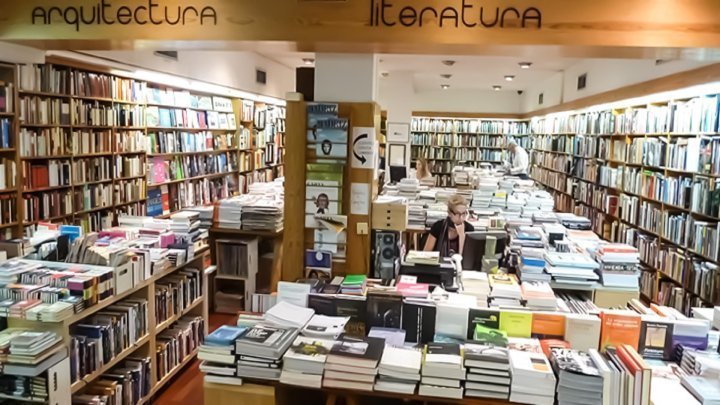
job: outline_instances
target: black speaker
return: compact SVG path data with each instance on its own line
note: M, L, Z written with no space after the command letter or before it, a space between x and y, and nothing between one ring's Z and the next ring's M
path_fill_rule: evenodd
M388 281L395 278L399 269L400 261L402 253L402 245L400 232L394 231L374 230L372 235L373 245L371 253L372 255L372 267L373 277L382 279L384 281Z

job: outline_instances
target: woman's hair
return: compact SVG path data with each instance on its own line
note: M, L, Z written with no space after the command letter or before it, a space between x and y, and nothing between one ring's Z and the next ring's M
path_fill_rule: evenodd
M428 167L428 162L426 158L422 157L421 157L417 159L416 164L416 168L417 174L420 179L422 179L431 175L431 174ZM422 165L422 171L420 168Z
M450 197L447 203L449 211L456 212L457 207L462 205L467 207L467 202L465 198L461 195L457 194L454 194L454 195Z

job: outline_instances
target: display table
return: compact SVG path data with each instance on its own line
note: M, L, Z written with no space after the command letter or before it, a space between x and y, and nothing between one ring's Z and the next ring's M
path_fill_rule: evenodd
M270 278L270 287L274 293L277 288L277 283L281 280L282 272L283 240L283 230L275 232L267 231L251 231L236 229L232 229L214 227L210 229L210 247L214 249L216 239L232 239L233 237L246 238L256 237L262 240L272 240L273 248L273 263ZM217 257L214 251L213 252L213 257Z
M348 405L358 405L362 403L392 403L394 399L400 402L413 402L425 404L453 404L476 405L507 405L512 403L508 401L476 398L450 399L436 398L417 395L407 395L374 391L372 392L345 389L323 388L322 389L293 386L275 382L243 379L243 386L237 386L204 382L204 396L206 404L219 405L241 404L248 405L275 405L316 404L335 405L343 402Z

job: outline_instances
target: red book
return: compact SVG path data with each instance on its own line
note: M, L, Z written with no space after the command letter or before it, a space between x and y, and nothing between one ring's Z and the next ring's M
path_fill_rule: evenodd
M641 318L639 314L626 310L606 310L601 313L601 333L600 346L603 351L609 346L618 347L625 344L629 345L635 349L637 349L639 341L641 328Z
M427 297L429 290L429 285L421 283L405 283L401 282L396 285L396 289L402 296L407 297Z

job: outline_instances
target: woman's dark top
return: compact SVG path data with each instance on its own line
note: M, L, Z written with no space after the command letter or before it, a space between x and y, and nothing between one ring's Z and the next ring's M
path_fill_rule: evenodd
M454 253L460 253L459 240L457 236L453 239L448 239L448 232L450 227L454 227L454 225L450 219L446 217L446 219L438 221L432 226L429 233L436 238L435 248L432 250L440 252L441 257L449 257ZM464 229L465 233L474 231L474 226L466 221L464 223Z

